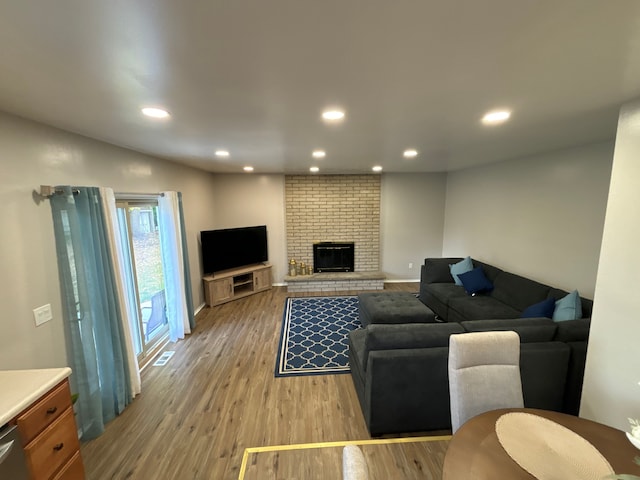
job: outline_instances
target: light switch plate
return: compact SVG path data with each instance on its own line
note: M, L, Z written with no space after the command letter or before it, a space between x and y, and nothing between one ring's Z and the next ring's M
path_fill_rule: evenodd
M38 326L52 319L52 313L50 304L46 304L33 310L36 326Z

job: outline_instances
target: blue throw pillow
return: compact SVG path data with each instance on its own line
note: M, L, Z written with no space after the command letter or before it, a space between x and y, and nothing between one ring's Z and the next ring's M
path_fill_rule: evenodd
M561 321L574 320L582 318L582 309L581 300L578 291L574 290L563 298L555 302L552 319L557 322Z
M461 286L463 285L458 276L458 275L471 271L474 267L471 258L468 256L456 264L449 264L450 272L456 285Z
M488 280L480 266L465 273L459 274L460 279L466 292L471 295L475 295L476 293L485 292L493 290L493 284Z
M549 298L543 301L532 305L526 308L521 314L521 318L526 318L543 317L552 318L554 312L555 304L556 303L554 298Z

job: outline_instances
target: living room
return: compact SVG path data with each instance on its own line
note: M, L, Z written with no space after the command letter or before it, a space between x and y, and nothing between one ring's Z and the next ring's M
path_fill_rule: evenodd
M615 116L612 129L587 142L575 141L548 150L532 148L527 154L502 155L484 163L446 171L396 171L388 167L380 174L380 267L389 282L417 281L424 257L471 256L566 290L576 289L595 302L582 413L588 417L624 430L627 416L638 416L638 359L633 341L639 329L635 319L637 279L632 276L640 265L636 245L639 238L636 216L638 167L630 160L640 152L634 122L639 109L630 97L616 137ZM175 162L96 139L47 125L46 119L34 122L26 111L20 114L0 113L1 191L4 204L0 217L3 227L0 256L4 277L0 282L5 313L0 322L0 369L50 368L68 365L53 229L48 201L36 195L39 185L106 185L118 192L150 193L173 189L183 193L194 302L199 309L204 303L199 247L200 230L264 224L269 232L269 260L273 267L275 285L283 285L287 267L285 199L285 173L216 173ZM50 303L54 319L39 327L34 326L32 309ZM1 110L14 110L13 104L0 104ZM610 109L601 113L609 119Z

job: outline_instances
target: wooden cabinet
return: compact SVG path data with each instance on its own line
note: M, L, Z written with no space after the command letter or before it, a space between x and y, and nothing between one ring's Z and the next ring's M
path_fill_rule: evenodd
M76 423L72 406L69 383L66 379L38 400L30 407L16 417L16 421L24 447L25 455L32 480L67 479L80 480L84 479L84 470L80 454Z
M254 290L259 291L266 289L271 288L272 283L271 276L271 268L267 269L262 269L254 272L253 278L254 282Z
M210 306L214 306L252 294L270 289L272 285L271 274L271 265L258 264L237 269L226 270L203 278L206 304Z

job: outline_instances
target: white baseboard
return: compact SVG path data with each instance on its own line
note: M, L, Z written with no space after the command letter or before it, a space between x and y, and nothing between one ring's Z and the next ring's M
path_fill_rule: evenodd
M203 303L195 309L194 314L195 315L197 315L206 305L206 303Z
M384 280L384 283L419 283L420 281L420 279L388 279Z

